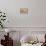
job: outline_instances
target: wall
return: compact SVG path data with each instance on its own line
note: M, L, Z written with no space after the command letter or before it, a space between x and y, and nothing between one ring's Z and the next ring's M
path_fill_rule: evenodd
M22 0L24 1L20 0L21 1L15 0L6 0L8 1L4 0L0 0L0 9L2 9L2 11L5 11L8 19L8 21L6 25L8 27L46 27L46 6L45 3L46 5L46 0ZM28 8L29 8L29 9L31 13L28 14L28 16L21 16L19 12L19 9L23 7ZM31 11L32 9L32 13ZM32 14L32 15L31 16L31 14Z
M5 12L6 12L7 17L8 21L5 26L8 27L9 27L8 30L9 28L14 27L12 29L16 31L22 31L20 32L23 36L23 34L27 33L26 34L29 32L34 31L46 31L46 0L0 0L0 9ZM24 7L29 8L30 11L32 8L32 13L31 11L32 15L30 14L27 16L21 16L19 12L20 7L21 8ZM27 31L24 33L23 32L23 31ZM15 29L15 27L16 27L16 28ZM17 34L16 33L16 35L17 35ZM46 32L45 32L45 33L46 33Z

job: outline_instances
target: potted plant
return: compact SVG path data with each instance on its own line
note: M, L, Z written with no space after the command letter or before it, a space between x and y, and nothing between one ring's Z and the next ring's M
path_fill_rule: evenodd
M4 28L4 23L6 19L6 16L4 12L0 11L0 27L3 28Z

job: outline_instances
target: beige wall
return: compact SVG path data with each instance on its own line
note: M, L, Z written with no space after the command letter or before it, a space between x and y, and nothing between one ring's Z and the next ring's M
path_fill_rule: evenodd
M11 27L36 27L34 26L39 27L46 27L46 0L19 0L21 1L17 0L6 0L8 1L4 0L0 0L0 9L2 9L2 11L5 11L9 22L7 22L6 26ZM19 12L19 9L22 8L24 8L22 7L29 8L30 12L32 8L32 12L27 15L29 16L21 16ZM32 14L32 15L31 16L31 14Z
M38 32L41 31L46 31L46 0L0 0L0 8L1 10L6 12L7 17L8 21L6 24L7 27L14 27L12 28L7 28L10 29L13 31L13 30L16 31L20 31L20 36L31 32L32 31L38 31ZM29 9L31 13L28 14L28 16L21 16L19 12L19 9L24 7L26 8L30 8ZM19 37L19 33L18 36L16 32L15 36L16 34L15 38L16 37L15 41L16 39L19 40L17 38ZM32 13L31 11L32 8ZM14 28L17 27L18 27L18 28ZM46 32L43 32L45 33L46 33ZM31 14L32 14L32 15L31 16ZM20 27L21 28L19 28L19 27ZM23 33L23 31L24 31L24 32ZM14 41L14 43L15 43L15 42ZM17 42L17 44L18 44L18 43ZM14 44L14 46L15 46L15 45ZM36 33L37 33L37 32L36 32Z

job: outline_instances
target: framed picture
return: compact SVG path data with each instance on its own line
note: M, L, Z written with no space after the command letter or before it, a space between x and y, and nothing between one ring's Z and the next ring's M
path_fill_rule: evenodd
M28 14L28 8L20 8L20 14Z

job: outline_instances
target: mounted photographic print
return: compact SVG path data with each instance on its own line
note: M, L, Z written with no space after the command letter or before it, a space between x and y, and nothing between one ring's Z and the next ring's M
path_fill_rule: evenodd
M28 8L20 8L20 14L28 14Z

